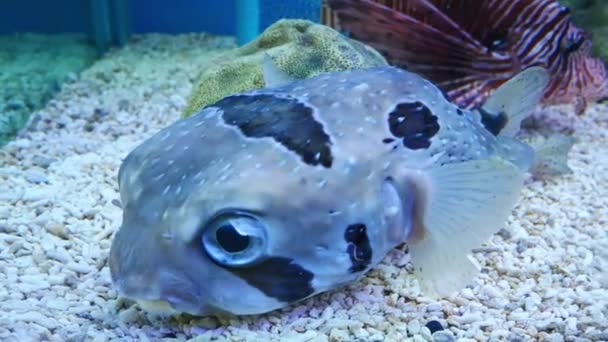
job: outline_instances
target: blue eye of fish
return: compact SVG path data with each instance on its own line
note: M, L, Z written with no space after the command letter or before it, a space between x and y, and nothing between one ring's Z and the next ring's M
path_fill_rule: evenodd
M213 220L204 230L201 238L202 246L206 253L217 263L223 266L232 267L238 267L247 266L259 261L264 256L267 243L267 238L266 229L263 223L256 218L247 214L238 213L234 214L224 214Z

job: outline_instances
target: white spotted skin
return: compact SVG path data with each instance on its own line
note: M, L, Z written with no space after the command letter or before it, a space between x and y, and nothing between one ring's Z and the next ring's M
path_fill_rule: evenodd
M496 148L496 139L482 127L477 114L464 111L464 115L458 115L456 106L448 102L437 88L427 81L411 73L390 67L326 74L280 87L249 92L248 95L267 94L296 99L314 109L313 115L331 138L332 168L306 165L299 156L270 138L249 138L222 120L222 110L212 106L159 132L128 155L119 171L119 183L124 212L123 224L114 239L110 259L113 281L122 294L139 300L166 301L174 310L200 315L220 313L245 314L264 313L290 304L267 295L207 257L199 239L209 220L223 210L238 209L258 213L268 232L267 254L289 258L314 275L311 285L316 294L355 280L366 272L349 272L351 265L344 236L346 227L352 223L366 224L373 256L365 271L377 264L388 251L408 238L405 233L397 238L383 215L387 210L379 199L383 181L409 170L420 171L440 165L489 156ZM427 149L409 150L396 138L393 144L383 144L383 139L392 137L387 122L388 114L399 102L422 102L438 118L439 132L431 138L431 146Z

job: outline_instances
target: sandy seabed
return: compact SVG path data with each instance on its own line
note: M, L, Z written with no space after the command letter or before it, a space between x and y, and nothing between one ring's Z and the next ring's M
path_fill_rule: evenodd
M579 140L569 157L572 174L543 181L529 181L506 226L474 254L484 269L471 285L448 299L436 301L423 297L411 272L405 248L395 250L360 282L313 298L286 309L260 316L225 319L188 317L160 319L144 313L130 301L118 298L111 285L107 260L112 234L120 224L121 210L112 203L118 196L116 176L122 159L139 143L178 118L196 76L208 60L233 44L232 40L199 34L178 36L150 35L136 37L125 48L112 51L65 86L45 108L35 113L29 128L0 152L0 341L83 341L176 339L254 341L280 340L293 341L429 341L475 340L486 341L608 341L608 106L595 104L580 118L574 116L568 107L547 109L535 115L535 125L547 132L569 131ZM436 319L446 330L432 334L425 324Z

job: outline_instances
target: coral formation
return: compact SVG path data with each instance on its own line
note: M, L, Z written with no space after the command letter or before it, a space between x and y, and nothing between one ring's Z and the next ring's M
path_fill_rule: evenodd
M15 35L0 36L0 97L0 147L4 145L17 134L19 130L25 126L32 112L42 107L53 95L67 78L75 78L77 73L92 63L96 56L95 48L89 45L84 34L69 34L52 36L31 34L19 34Z
M199 77L190 96L187 107L184 111L184 116L190 115L201 108L214 102L230 94L263 87L264 83L262 72L262 57L267 53L272 57L278 68L295 78L306 78L325 72L384 65L386 61L378 52L356 41L349 39L333 29L305 20L280 20L266 30L254 41L242 47L228 52L217 58L215 66L205 68Z

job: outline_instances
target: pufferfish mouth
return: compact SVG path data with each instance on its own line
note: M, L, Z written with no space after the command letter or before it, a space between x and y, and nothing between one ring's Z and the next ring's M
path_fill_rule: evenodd
M169 269L158 265L154 267L146 263L142 263L136 258L128 258L133 255L130 251L130 247L113 245L111 250L109 263L112 282L120 295L137 301L156 302L160 301L165 302L175 310L194 314L199 314L204 311L205 297L198 286L190 279L182 274L177 274ZM132 261L131 267L125 267L127 261Z
M114 279L114 283L120 294L125 297L135 300L144 307L148 307L151 305L155 307L164 307L168 310L167 305L172 309L178 312L184 312L196 315L203 314L214 310L208 306L199 290L191 281L176 276L170 272L160 271L157 275L158 280L150 280L147 276L135 275ZM142 284L150 284L147 286L142 286ZM162 284L162 286L154 285L156 284Z

